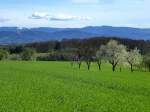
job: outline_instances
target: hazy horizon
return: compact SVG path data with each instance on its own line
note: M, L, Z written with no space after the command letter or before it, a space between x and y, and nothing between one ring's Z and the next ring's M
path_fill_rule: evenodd
M128 0L124 1L120 0L56 0L47 0L43 1L39 0L4 0L6 1L1 1L0 7L0 27L7 27L11 26L24 27L30 28L35 27L47 27L68 28L79 28L87 26L111 26L124 27L145 28L150 28L150 21L149 23L150 17L149 13L150 7L149 8L150 1L148 0Z
M114 27L119 28L129 28L142 29L150 29L150 27L139 27L125 26L112 26L106 25L102 25L100 26L88 26L74 27L57 27L53 26L55 27L51 26L35 26L31 27L27 26L23 27L25 26L0 26L0 28L16 28L21 29L25 28L29 29L36 28L58 28L62 29L60 28L64 29L62 28L66 29L68 28L72 29L76 28L74 29L78 28L76 29L80 28L78 29L82 28L91 27L112 27L116 28Z

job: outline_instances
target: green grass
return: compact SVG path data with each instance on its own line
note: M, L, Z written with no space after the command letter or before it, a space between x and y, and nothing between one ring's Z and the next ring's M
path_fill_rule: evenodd
M150 112L150 73L142 72L136 72L132 73L126 68L121 72L117 71L113 73L110 65L102 65L102 71L98 71L96 64L93 64L91 69L89 72L84 64L80 71L76 65L72 68L69 63L65 62L22 62L4 61L0 63L0 112Z

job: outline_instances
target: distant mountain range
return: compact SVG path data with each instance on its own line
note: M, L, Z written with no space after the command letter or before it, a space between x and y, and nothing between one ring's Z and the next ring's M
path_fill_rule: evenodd
M78 28L51 28L47 27L31 28L27 28L9 27L0 27L0 44L18 44L35 42L53 40L71 39L78 38L82 38L101 37L101 36L108 37L115 37L124 38L135 39L150 40L150 29L133 28L129 27L121 27L103 26L88 26L90 27Z

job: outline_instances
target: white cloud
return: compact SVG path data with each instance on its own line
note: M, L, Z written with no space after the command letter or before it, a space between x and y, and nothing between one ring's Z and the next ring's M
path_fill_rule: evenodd
M87 20L91 19L87 17L73 16L72 16L64 14L58 14L56 15L50 16L50 18L49 19L53 21L65 21L78 20Z
M9 19L1 17L0 18L0 23L6 22L10 20Z
M45 12L36 12L34 13L28 18L33 19L43 19L51 21L66 21L81 20L90 20L90 18L88 17L74 16L63 14L58 14L52 15L54 14L51 15Z
M45 12L36 12L32 14L29 18L34 19L48 19L49 18L49 14Z

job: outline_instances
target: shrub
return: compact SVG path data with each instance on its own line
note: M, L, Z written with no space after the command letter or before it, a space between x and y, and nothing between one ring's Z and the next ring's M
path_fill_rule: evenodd
M21 60L21 56L18 54L12 54L9 56L9 60Z
M0 60L2 60L8 58L8 52L6 50L0 49Z
M54 52L53 53L49 53L44 55L41 55L37 56L36 60L41 61L70 61L71 59L71 54L66 53L62 53Z
M35 58L35 52L36 54L35 50L29 48L25 48L21 54L21 56L22 60L29 61L30 60L34 60Z
M149 53L145 55L143 59L143 62L146 68L148 68L148 69L150 73L150 53Z

